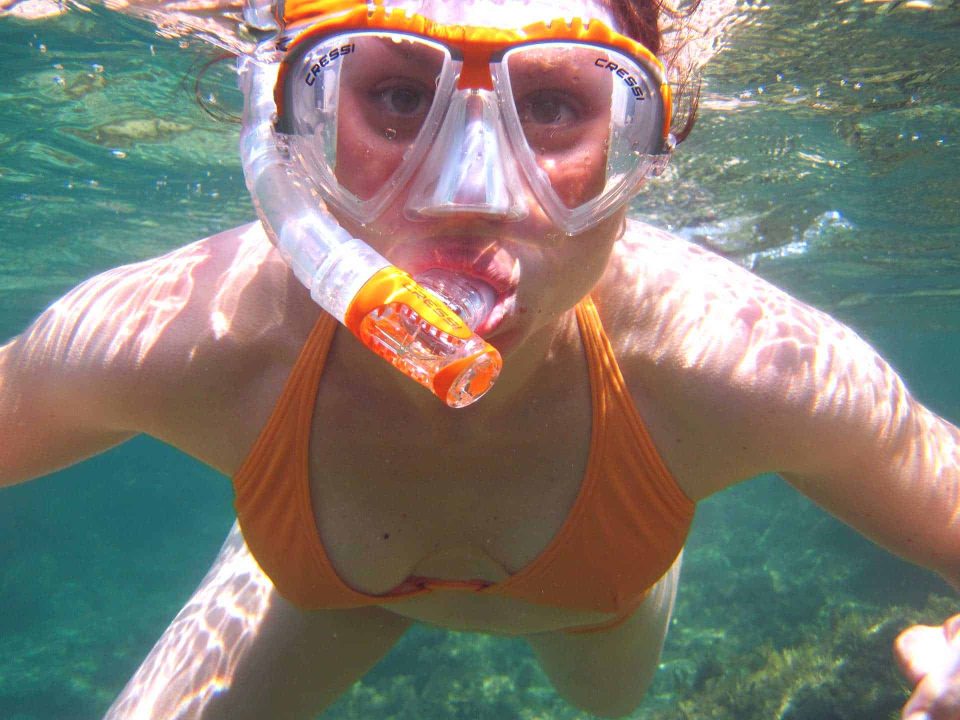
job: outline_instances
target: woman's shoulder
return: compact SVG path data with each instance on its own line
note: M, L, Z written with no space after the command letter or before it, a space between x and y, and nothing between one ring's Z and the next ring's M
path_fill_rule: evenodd
M74 360L89 360L104 365L132 364L143 365L155 357L188 346L195 349L211 340L223 340L239 346L261 334L265 325L281 323L283 304L289 292L289 273L257 224L228 230L152 258L107 270L79 284L47 309L35 324L40 331L37 340L69 340L68 356Z
M774 326L781 332L795 327L828 321L824 315L759 277L743 266L667 231L632 219L614 249L613 257L599 289L602 315L616 330L618 348L629 355L639 351L656 360L690 366L696 365L716 367L738 361L757 339L756 331ZM789 319L789 328L781 324Z
M229 388L292 358L316 317L316 310L256 223L220 233L153 258L112 269L86 280L50 306L16 341L24 355L49 367L48 372L73 377L122 399L130 408L141 407L143 415L152 415L184 394L208 393L220 387Z
M795 301L745 268L670 233L640 222L630 222L617 246L602 284L595 294L600 315L631 396L668 467L689 497L699 499L740 479L769 469L765 452L758 452L751 439L758 436L754 421L769 402L777 402L773 390L778 384L750 371L751 360L772 317Z
M702 497L732 481L779 468L784 440L794 430L817 428L818 414L832 405L836 387L888 387L891 377L870 347L843 323L793 297L739 265L663 231L640 223L629 223L597 295L597 305L628 387L672 469L688 482L688 495Z
M627 219L624 232L614 247L612 267L619 275L621 282L631 278L636 280L639 292L645 289L656 292L671 288L679 290L696 287L709 288L714 292L727 291L732 298L748 282L750 292L757 286L767 284L743 266L667 230L636 219Z

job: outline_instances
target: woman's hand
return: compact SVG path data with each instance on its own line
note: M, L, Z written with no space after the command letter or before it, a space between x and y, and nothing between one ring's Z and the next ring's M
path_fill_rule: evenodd
M903 710L902 720L960 720L960 613L950 618L938 627L918 625L909 628L899 635L894 644L895 655L903 673L914 687L914 691Z

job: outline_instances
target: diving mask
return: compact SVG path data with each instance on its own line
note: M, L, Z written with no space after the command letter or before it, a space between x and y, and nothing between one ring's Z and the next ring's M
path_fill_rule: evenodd
M569 234L579 233L612 214L631 198L644 178L662 170L672 149L670 92L661 63L642 45L596 21L535 23L518 30L443 24L379 4L324 3L341 9L317 15L321 2L287 2L280 45L285 50L276 85L277 125L293 156L327 202L359 223L371 223L404 191L406 216L417 220L457 213L473 213L508 221L526 217L532 197L557 227Z

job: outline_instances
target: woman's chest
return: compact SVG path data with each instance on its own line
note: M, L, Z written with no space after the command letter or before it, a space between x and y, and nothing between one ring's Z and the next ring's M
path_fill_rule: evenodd
M499 582L532 564L562 529L580 495L591 450L591 410L589 392L575 392L572 397L536 413L519 413L491 428L489 421L471 431L469 421L447 417L436 425L424 423L378 427L385 414L350 413L331 428L315 422L310 444L309 477L313 517L322 546L339 578L352 588L371 594L387 593L411 576ZM449 423L465 423L453 429Z
M591 448L590 398L583 409L563 407L563 424L541 419L539 428L503 427L498 434L485 433L487 442L456 448L449 443L416 445L402 433L385 435L370 442L356 443L360 426L332 434L313 433L310 484L314 521L320 542L339 581L355 590L374 595L386 594L415 577L437 581L482 581L498 584L538 563L545 549L555 545L581 495ZM388 603L387 607L412 618L452 628L510 633L534 632L599 621L606 616L532 605L511 597L453 589Z

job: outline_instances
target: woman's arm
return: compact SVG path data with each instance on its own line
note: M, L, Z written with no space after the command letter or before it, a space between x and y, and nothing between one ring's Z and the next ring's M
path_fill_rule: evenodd
M121 426L110 399L111 392L106 371L98 372L83 361L82 351L68 329L66 319L50 309L25 332L0 348L0 447L0 487L10 485L49 473L105 450L133 436L135 432Z
M668 456L678 467L697 462L687 474L692 496L701 497L762 472L777 472L821 506L893 553L936 571L960 588L960 430L916 401L893 368L864 340L836 319L793 298L744 269L703 250L675 240L650 248L635 240L636 253L645 260L638 325L643 331L636 343L657 373L648 383L683 421L675 424L682 432L692 427L694 435L677 457Z
M861 339L837 322L825 320L803 368L791 367L790 377L781 376L780 388L787 398L783 405L795 411L793 429L779 444L786 447L785 464L779 468L783 477L818 504L893 553L935 571L960 590L960 430L916 401L893 369ZM759 366L761 374L769 371Z
M641 402L654 397L662 432L661 451L688 495L698 499L762 472L777 472L821 506L893 553L936 571L960 589L960 430L915 400L895 371L872 347L848 327L719 256L634 222L619 245L614 269L604 279L611 297L632 285L638 289L633 303L617 305L604 296L605 323L628 331L617 336L619 355L638 359L625 365L628 385L645 389Z
M185 375L183 359L205 327L202 321L184 319L199 316L194 281L207 254L197 243L157 259L113 269L82 283L48 308L27 330L0 349L0 486L18 483L53 471L110 448L141 431L155 431L165 399L182 384Z
M380 607L311 611L299 609L282 599L249 552L235 523L209 572L104 716L106 720L190 718L269 719L314 717L355 682L390 649L412 622Z
M821 506L895 554L936 571L954 587L960 589L960 430L916 401L894 370L865 342L840 323L799 303L788 305L787 317L780 317L777 332L768 332L752 353L748 363L772 409L768 435L760 440L782 451L781 475ZM915 689L903 712L904 720L958 720L960 716L960 616L954 616L938 627L915 626L902 633L894 651L905 675Z
M937 572L960 589L960 430L914 399L896 372L868 344L840 322L792 298L748 272L705 251L677 242L662 242L651 253L637 240L644 262L645 304L638 304L638 326L644 329L635 342L656 373L647 384L677 415L664 439L677 443L663 442L665 457L693 497L702 497L755 474L775 471L824 508L893 553ZM921 710L935 720L960 720L960 642L956 619L939 628L911 628L896 648L908 678L918 686L904 717L922 720Z

